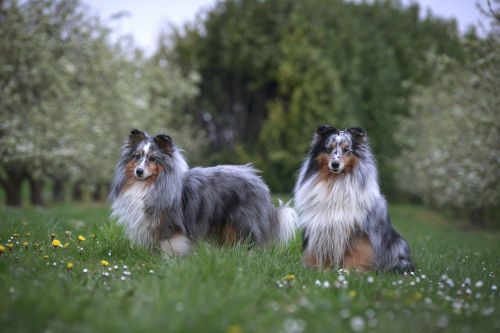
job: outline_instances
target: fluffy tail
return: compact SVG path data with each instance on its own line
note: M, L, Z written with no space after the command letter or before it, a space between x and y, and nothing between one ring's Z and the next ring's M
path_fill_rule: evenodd
M279 202L279 206L275 210L275 222L277 226L277 239L280 244L285 244L293 238L298 228L298 216L295 210L291 206L290 208L289 202L284 205L280 199Z

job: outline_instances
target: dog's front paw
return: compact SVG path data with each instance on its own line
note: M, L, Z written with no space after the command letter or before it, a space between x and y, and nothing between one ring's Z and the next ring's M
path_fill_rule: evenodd
M402 256L400 256L396 264L391 270L392 271L400 274L406 272L411 272L415 271L415 268L409 258Z

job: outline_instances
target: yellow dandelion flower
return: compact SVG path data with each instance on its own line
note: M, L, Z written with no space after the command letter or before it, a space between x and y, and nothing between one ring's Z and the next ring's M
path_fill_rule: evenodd
M28 237L31 235L30 232L27 232L25 235Z
M54 240L55 237L55 233L51 233L50 238L51 236L51 240Z
M64 249L68 247L69 245L69 243L65 243L63 246Z
M66 267L68 268L66 269L70 269L69 270L73 268L73 263L68 263Z
M44 257L44 259L48 259L48 255L44 255L43 259Z
M95 234L93 234L90 236L94 239L96 237Z
M12 250L13 246L13 244L11 243L7 243L6 246L10 249L8 250Z
M14 232L13 237L19 237L19 233L15 233Z
M293 280L295 278L293 274L288 274L286 275L285 275L284 279L287 280Z
M28 248L29 243L27 242L23 242L23 245L27 250Z
M35 247L38 247L39 245L38 241L37 243L36 241L34 244Z
M357 294L358 293L354 290L350 290L348 293L351 298L355 297Z
M5 249L5 247L0 245L0 254L4 253Z
M28 224L27 220L26 222L25 220L23 223L24 226L27 226Z
M226 329L226 333L242 333L243 331L241 327L242 326L236 325L232 325L230 326Z
M43 252L43 248L39 248L39 251L40 253Z
M66 230L65 233L68 237L70 235L70 231L68 230Z
M410 301L414 302L418 301L422 298L422 294L419 292L415 292L414 294L410 296Z
M58 247L62 244L61 243L59 240L55 239L52 241L52 246L57 247Z
M102 260L100 261L101 265L106 266L110 265L109 264L109 262L105 260Z
M81 235L79 235L78 238L79 242L85 241L85 238Z

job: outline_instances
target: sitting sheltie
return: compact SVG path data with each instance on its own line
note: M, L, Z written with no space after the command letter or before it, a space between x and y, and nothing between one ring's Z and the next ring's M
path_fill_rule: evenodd
M408 243L394 230L389 218L386 201L380 191L376 166L365 131L360 128L349 128L341 132L333 127L324 125L317 128L308 156L300 171L294 191L295 207L299 214L299 223L303 228L303 259L306 265L319 268L334 267L350 270L355 269L359 271L413 271Z
M131 241L147 248L159 248L169 256L189 254L193 244L201 238L205 237L220 243L235 244L239 241L248 239L254 244L262 244L275 240L285 242L292 238L296 230L297 216L293 209L285 205L277 208L272 205L269 190L260 177L256 175L258 171L249 165L240 166L226 165L207 168L189 168L179 149L174 146L171 138L164 134L153 137L144 132L134 129L130 134L117 167L110 197L112 204L112 217L117 218L117 223L122 225Z

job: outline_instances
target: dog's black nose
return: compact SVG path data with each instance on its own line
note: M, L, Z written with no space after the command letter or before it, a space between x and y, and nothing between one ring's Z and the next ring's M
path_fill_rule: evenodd
M340 165L340 162L338 161L332 161L331 163L331 167L334 169L338 169Z
M144 171L142 168L138 168L137 170L136 168L136 174L139 176L143 175Z

